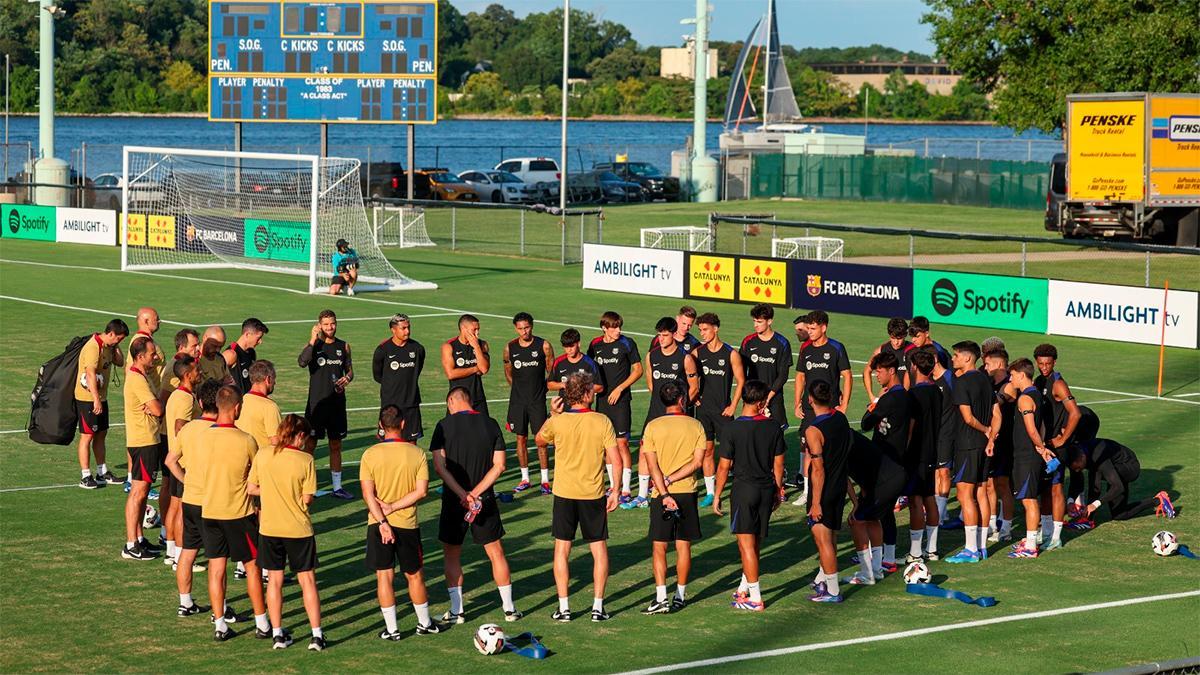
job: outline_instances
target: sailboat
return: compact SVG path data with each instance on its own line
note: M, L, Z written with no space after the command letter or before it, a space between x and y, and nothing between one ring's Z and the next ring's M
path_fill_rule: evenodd
M778 29L775 0L768 0L768 13L756 22L745 40L736 62L727 95L722 134L718 141L723 154L739 154L745 152L770 152L850 155L865 154L865 136L826 133L819 127L804 123L783 57ZM763 77L761 118L751 94L750 84L760 66L760 55ZM749 59L749 74L745 71Z

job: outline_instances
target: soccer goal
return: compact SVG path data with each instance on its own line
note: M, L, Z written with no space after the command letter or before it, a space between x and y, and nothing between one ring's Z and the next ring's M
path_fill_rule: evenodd
M398 272L379 249L362 199L358 160L305 155L126 146L123 153L122 210L125 215L122 242L122 270L213 268L243 268L307 276L309 292L326 292L335 273L331 261L337 240L345 239L356 252L359 269L357 291L435 289L435 284L414 280Z
M640 229L641 246L647 248L682 250L700 252L712 252L712 236L709 227L679 226L678 227L644 228Z
M375 243L381 246L396 246L402 248L437 246L429 237L425 223L425 210L419 207L386 205L377 205L372 208Z
M818 237L792 237L790 238L773 238L772 243L772 257L838 262L843 260L844 241L838 238Z

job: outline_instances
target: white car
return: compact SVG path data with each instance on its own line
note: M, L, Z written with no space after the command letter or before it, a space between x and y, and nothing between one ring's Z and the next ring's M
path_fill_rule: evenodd
M542 191L544 195L550 198L557 198L559 191L559 182L562 176L557 163L554 159L541 157L533 158L516 158L503 161L496 166L494 170L512 173L527 184Z
M113 173L105 173L97 176L92 180L91 190L93 194L92 204L99 208L107 208L117 211L121 210L122 189L125 181L121 175ZM160 202L166 197L162 188L157 182L144 180L131 189L129 197L131 204L138 204L148 202Z
M539 201L543 191L527 184L515 175L506 171L484 170L486 171L464 171L457 176L467 183L479 196L480 201L498 203L535 203Z

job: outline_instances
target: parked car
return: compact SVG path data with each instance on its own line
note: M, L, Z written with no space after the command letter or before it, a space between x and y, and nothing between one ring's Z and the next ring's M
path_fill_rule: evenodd
M627 162L596 163L592 169L611 171L623 180L639 184L643 189L648 200L662 199L669 202L677 202L680 198L680 184L678 178L665 175L655 166L647 162Z
M1044 225L1046 230L1055 232L1063 231L1065 236L1074 236L1072 231L1062 230L1060 220L1062 216L1062 206L1066 200L1066 168L1067 158L1066 153L1057 153L1052 158L1046 198L1045 220Z
M543 157L534 158L517 158L505 160L494 167L497 171L506 171L513 174L526 183L542 191L545 198L550 199L558 197L561 174L558 164L555 160Z
M360 180L363 186L363 197L372 199L385 198L407 198L407 172L400 162L374 162L360 167ZM429 180L419 174L414 174L413 199L432 199Z
M428 178L433 200L458 201L479 201L479 195L457 176L445 168L424 168L417 171L414 176L423 174Z
M639 184L623 180L613 172L595 170L576 175L570 183L570 189L573 197L580 197L587 196L586 201L590 201L610 203L628 203L645 201L645 192Z
M121 211L122 189L125 181L120 174L110 173L105 173L96 176L90 183L85 200L89 206ZM129 195L130 203L135 204L153 202L161 202L165 197L163 187L158 183L143 179L135 184Z
M457 175L462 179L476 192L481 201L489 201L495 203L535 203L539 201L542 191L527 184L515 175L506 171L466 171Z

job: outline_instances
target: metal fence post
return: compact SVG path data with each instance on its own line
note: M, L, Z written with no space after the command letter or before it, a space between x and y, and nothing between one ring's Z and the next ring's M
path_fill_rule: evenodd
M559 224L560 230L560 265L566 266L567 225L567 217L564 211L560 216Z
M457 250L456 239L456 209L453 207L451 207L451 250Z
M914 236L911 234L908 235L909 243L909 259L910 269L915 267L914 261L915 253L914 246L915 248L915 243Z
M1021 276L1025 277L1026 275L1027 247L1027 243L1023 241L1021 244Z
M585 214L581 212L580 215L579 233L580 237L579 239L580 251L580 258L582 258L582 250L583 244L585 240Z
M525 254L525 212L523 208L520 212L520 253L523 257Z
M1150 251L1145 251L1145 287L1149 288L1151 281L1151 258Z
M603 243L603 230L604 214L603 209L600 209L597 218L597 243Z

